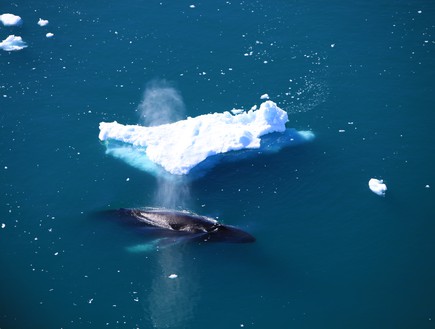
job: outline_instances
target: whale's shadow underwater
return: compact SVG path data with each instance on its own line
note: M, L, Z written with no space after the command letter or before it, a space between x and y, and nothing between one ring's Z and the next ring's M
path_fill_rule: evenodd
M255 242L255 237L248 233L240 229L233 226L221 224L215 219L183 210L173 210L162 208L124 208L113 210L107 210L99 213L99 217L110 220L116 220L121 224L137 230L141 233L154 238L158 246L172 245L181 242L189 241L198 242L250 243Z

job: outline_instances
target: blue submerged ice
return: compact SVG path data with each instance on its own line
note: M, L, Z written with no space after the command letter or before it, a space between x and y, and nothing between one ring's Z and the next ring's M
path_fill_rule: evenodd
M298 131L286 128L288 117L287 113L276 105L273 101L267 100L261 104L259 108L255 107L248 111L239 110L220 113L207 114L189 118L172 123L148 127L136 125L124 125L117 122L101 122L99 126L100 130L99 139L106 144L107 153L123 160L135 167L155 174L163 171L175 175L187 175L200 164L204 167L212 165L209 159L218 159L218 155L239 153L232 151L249 150L276 152L286 146L314 139L314 134L309 131Z

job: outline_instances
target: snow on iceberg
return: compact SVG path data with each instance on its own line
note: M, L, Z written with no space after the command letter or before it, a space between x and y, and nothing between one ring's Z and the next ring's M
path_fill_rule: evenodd
M385 196L385 191L386 193L387 188L386 184L384 184L383 180L380 180L373 178L371 179L370 179L368 184L371 191L380 196Z
M108 153L126 160L126 158L131 159L133 153L139 154L134 161L128 161L136 167L142 167L137 161L142 162L145 170L149 171L151 164L146 162L145 158L162 167L171 174L180 175L188 174L193 168L211 156L244 149L259 149L261 145L261 136L273 133L284 133L274 139L283 138L287 141L298 139L312 139L313 133L300 134L293 129L286 132L285 124L288 120L287 113L270 100L262 103L259 109L252 109L247 112L233 114L228 112L208 114L158 126L147 127L135 125L123 125L116 122L101 122L99 137L101 141L127 144L125 148L107 147ZM274 142L269 140L265 143L273 149ZM135 152L135 148L141 152Z
M1 42L0 43L0 49L2 49L6 51L17 51L27 47L27 45L22 39L20 36L10 35L7 38Z
M14 26L19 25L23 22L22 21L21 17L13 14L5 13L7 14L4 14L0 15L0 20L3 24L5 26Z

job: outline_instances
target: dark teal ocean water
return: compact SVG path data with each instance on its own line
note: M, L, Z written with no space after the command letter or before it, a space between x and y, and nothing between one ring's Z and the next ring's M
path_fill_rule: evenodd
M0 40L11 34L20 35L29 47L17 52L0 51L0 328L410 328L433 328L435 324L435 153L433 131L435 120L435 3L431 1L171 1L74 1L20 1L0 3L0 14L9 12L23 17L22 27L0 27ZM288 127L315 132L315 141L275 153L218 165L201 178L186 183L177 193L184 207L249 231L258 239L254 244L181 243L157 250L133 252L129 248L154 242L120 224L92 216L98 211L117 208L156 205L162 200L162 180L105 154L105 148L98 139L98 122L107 121L135 124L140 120L136 109L149 82L158 80L170 83L183 97L186 117L260 104L260 96L265 93L289 114ZM371 177L383 179L389 188L384 199L371 192L367 184ZM49 19L50 24L42 28L36 24L39 18ZM55 33L53 38L45 38L47 32Z

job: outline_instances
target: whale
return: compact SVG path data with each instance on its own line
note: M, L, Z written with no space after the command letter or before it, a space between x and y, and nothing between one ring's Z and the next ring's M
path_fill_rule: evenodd
M240 243L251 243L256 241L255 237L248 233L236 227L220 223L216 219L198 214L185 210L175 210L163 208L156 208L147 207L143 208L121 208L110 212L120 219L122 223L142 228L149 228L159 230L161 235L173 238L179 238L201 242L217 242Z

